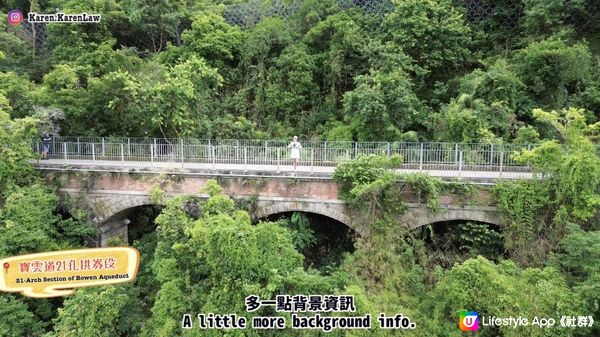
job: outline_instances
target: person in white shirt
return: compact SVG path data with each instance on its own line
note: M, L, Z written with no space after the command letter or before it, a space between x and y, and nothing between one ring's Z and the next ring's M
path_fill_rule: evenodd
M302 145L297 141L298 137L294 136L292 141L288 146L288 148L291 148L290 158L293 160L294 171L295 171L299 161L300 157L300 149L302 149Z

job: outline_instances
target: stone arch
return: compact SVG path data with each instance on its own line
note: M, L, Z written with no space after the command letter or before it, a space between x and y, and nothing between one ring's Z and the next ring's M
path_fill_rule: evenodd
M463 220L466 221L471 221L482 222L496 225L500 225L500 213L495 207L485 206L446 206L435 212L430 211L423 207L411 208L404 217L404 221L408 224L410 229L413 229L439 222Z
M148 195L102 195L98 196L92 196L90 202L96 218L96 222L101 223L108 221L128 211L137 207L152 205L156 205L156 203L152 201Z
M126 220L131 211L139 207L154 205L158 204L152 201L149 195L143 194L124 194L98 193L86 195L87 202L91 208L95 217L93 220L100 231L99 244L102 246L106 246L111 237L119 237L127 242L128 239L128 223Z
M270 201L263 201L259 200L254 214L258 218L264 218L276 214L290 212L301 212L318 214L327 217L331 218L343 224L351 229L356 231L352 224L351 220L346 211L345 203L336 201L337 202L309 201L278 201L274 202Z

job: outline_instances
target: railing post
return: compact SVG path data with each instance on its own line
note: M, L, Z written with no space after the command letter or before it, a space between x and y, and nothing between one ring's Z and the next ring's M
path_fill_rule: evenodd
M500 154L500 170L499 177L501 178L503 175L503 156L504 152L501 151Z
M462 177L462 165L463 157L463 153L462 149L459 153L459 159L458 163L459 167L459 177Z
M494 144L491 144L490 153L490 166L493 166L493 158Z
M422 142L420 145L420 155L419 166L419 170L422 171L423 169L423 161L424 149L424 145Z
M67 143L65 142L63 142L63 147L64 157L65 163L67 160Z
M103 136L102 138L102 155L104 158L105 154L105 140Z
M92 158L94 165L96 160L95 151L95 143L92 143Z
M458 161L458 145L456 142L455 147L454 161L457 165Z
M278 146L277 151L277 168L276 172L279 173L280 171L280 150L281 150Z
M207 159L211 160L212 158L212 146L210 138L208 141L208 150L209 158Z
M236 164L238 163L239 157L239 140L236 140Z
M212 146L210 147L211 151L212 164L212 168L214 171L215 167L215 151L214 146Z
M244 147L244 169L246 173L247 171L247 147Z
M314 170L314 148L311 148L311 175L313 174Z
M327 160L327 141L324 141L324 162L328 161Z
M157 146L156 138L153 138L153 151L154 155L158 155Z
M358 142L354 142L355 148L355 152L354 159L358 158Z
M77 154L80 155L81 155L80 141L80 137L77 137Z
M390 151L391 153L390 148L391 147L389 142L387 142L387 157L390 157Z
M150 148L151 163L155 162L154 161L154 146L151 144L149 144Z
M131 156L131 148L130 139L128 136L127 140L128 150L128 156Z
M121 163L123 167L124 165L124 144L121 143L120 145L121 155Z
M181 162L181 166L183 169L185 160L184 157L184 139L181 138L180 141L180 150Z

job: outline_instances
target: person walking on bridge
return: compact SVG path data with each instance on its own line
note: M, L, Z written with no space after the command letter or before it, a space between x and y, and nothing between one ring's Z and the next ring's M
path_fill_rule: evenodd
M52 140L52 135L48 132L46 132L42 137L42 159L48 159L48 155L49 153Z
M300 158L300 150L302 149L302 145L297 141L298 137L294 136L292 141L288 146L288 148L291 148L290 157L291 158L293 162L294 170L295 172Z

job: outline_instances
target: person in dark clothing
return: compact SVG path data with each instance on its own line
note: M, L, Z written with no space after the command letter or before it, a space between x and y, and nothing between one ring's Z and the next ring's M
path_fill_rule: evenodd
M50 146L52 141L52 135L49 133L47 132L43 135L42 140L42 159L48 159L48 155L50 150Z

